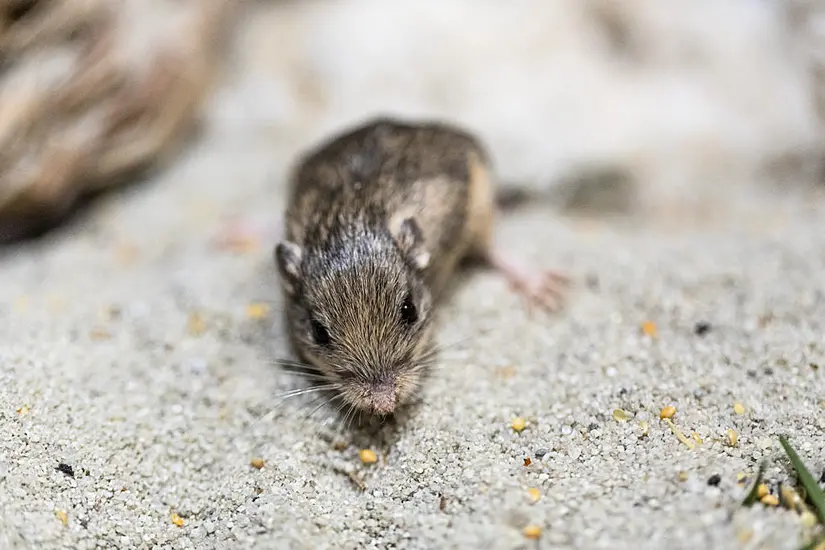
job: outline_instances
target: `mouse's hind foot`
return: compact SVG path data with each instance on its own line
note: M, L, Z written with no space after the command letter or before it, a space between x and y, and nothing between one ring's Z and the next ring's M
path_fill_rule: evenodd
M550 312L556 312L560 311L567 296L567 290L572 280L567 274L554 270L534 271L517 265L512 257L498 251L490 251L486 257L486 262L506 279L512 289L525 299L528 311L532 311L535 306Z

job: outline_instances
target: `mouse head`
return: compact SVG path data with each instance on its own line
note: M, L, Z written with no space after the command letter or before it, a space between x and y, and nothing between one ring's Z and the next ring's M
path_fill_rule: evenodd
M424 275L430 261L418 225L412 217L406 217L374 231L359 231L348 234L332 235L317 246L303 247L289 241L280 242L275 249L275 258L287 299L287 319L292 338L300 355L315 366L325 377L341 400L357 409L383 415L391 413L418 388L432 358L430 329L432 300Z

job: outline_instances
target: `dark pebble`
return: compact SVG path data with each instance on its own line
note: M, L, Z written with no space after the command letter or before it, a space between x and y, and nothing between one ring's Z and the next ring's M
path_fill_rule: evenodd
M707 322L697 322L694 328L694 332L696 335L703 336L708 333L711 329L711 325Z
M72 466L65 463L60 463L56 469L61 472L71 477L74 477L74 471Z
M713 486L717 486L720 484L721 480L721 476L717 474L713 474L707 481L708 485Z
M825 483L825 470L823 470L821 475L819 479L819 483Z
M547 449L542 448L537 450L534 452L536 459L540 460L550 451Z

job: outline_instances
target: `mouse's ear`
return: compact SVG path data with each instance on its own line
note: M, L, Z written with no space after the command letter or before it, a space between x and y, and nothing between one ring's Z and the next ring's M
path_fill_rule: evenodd
M423 270L428 266L430 258L429 252L426 249L423 235L417 222L414 217L406 217L393 225L391 229L394 238L399 248L412 262L418 269Z
M296 244L289 241L282 241L274 248L274 259L279 272L282 278L286 288L289 293L293 292L300 275L300 269L302 258L302 249Z

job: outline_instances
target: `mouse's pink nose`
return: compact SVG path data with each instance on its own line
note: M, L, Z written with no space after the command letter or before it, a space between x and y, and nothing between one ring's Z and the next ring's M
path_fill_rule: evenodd
M373 409L376 413L384 415L392 413L396 406L397 398L396 385L394 380L383 380L372 385L370 389L370 402Z

